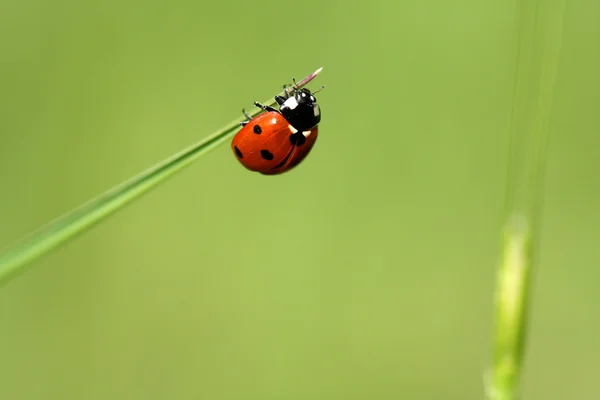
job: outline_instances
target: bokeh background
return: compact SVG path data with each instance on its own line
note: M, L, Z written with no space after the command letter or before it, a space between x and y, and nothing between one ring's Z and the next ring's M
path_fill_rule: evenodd
M324 66L323 72L310 87L327 86L318 96L323 112L319 141L306 161L292 172L270 178L244 170L225 144L108 220L38 262L28 272L0 288L0 399L47 399L482 399L483 372L489 362L494 278L502 222L516 35L514 2L374 1L363 4L339 1L263 2L126 1L4 0L0 4L0 248L241 116L241 108L273 96L282 85ZM600 143L600 2L569 1L551 131L540 261L536 276L524 392L527 399L592 399L599 393L600 281L600 192L598 147Z

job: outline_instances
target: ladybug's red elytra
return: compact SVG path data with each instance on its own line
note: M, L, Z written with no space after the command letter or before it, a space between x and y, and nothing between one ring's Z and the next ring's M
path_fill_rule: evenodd
M251 119L243 109L242 111L247 120L240 122L241 129L235 136L232 141L231 147L236 157L243 166L252 171L256 171L265 175L276 175L290 170L303 161L315 144L318 134L318 125L321 119L321 111L316 99L311 91L305 88L299 89L294 85L291 95L284 85L284 97L278 95L273 98L279 106L279 110L273 107L256 102L253 104L266 111Z

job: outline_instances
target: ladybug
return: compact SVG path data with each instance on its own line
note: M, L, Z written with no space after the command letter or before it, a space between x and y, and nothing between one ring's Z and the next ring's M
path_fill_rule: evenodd
M293 94L290 94L284 84L284 96L277 95L274 98L280 109L254 102L254 105L266 111L251 119L243 109L242 112L247 119L240 123L241 129L232 140L231 147L235 156L243 166L250 170L266 175L276 175L290 170L304 160L315 144L318 134L318 125L321 119L321 111L314 94L323 88L313 93L306 88L298 89L294 79Z

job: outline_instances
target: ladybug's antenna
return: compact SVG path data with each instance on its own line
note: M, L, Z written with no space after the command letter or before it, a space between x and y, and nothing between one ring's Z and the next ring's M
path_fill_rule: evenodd
M319 93L321 91L325 88L324 84L321 88L313 92L313 94Z

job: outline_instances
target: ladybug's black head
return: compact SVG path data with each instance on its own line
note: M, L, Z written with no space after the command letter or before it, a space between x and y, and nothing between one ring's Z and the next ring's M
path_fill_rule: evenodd
M294 95L285 100L280 107L280 112L289 123L298 131L307 131L318 125L321 119L321 111L316 99L312 93L307 88L302 88L294 93Z

